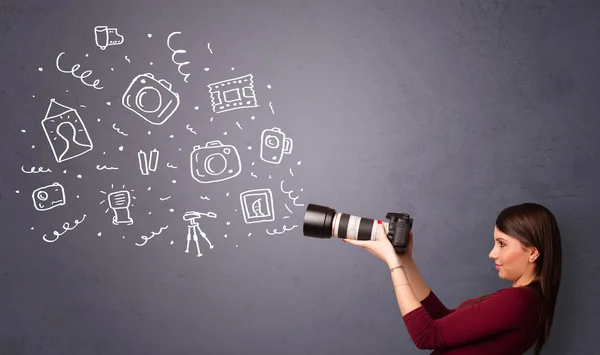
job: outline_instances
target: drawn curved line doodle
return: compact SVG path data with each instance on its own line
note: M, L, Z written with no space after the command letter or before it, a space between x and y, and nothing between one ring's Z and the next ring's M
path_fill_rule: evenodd
M57 237L52 240L46 239L46 237L47 233L42 236L43 240L49 243L52 243L56 241L62 235L68 231L71 230L75 229L79 224L85 220L86 216L85 213L80 221L76 219L74 222L74 226L72 228L68 222L66 222L62 225L63 231L62 233L61 233L57 231L53 231L53 236Z
M160 198L159 197L160 201L165 201L171 198L173 196L169 196L164 198Z
M211 54L213 54L213 50L212 52L210 41L207 45L207 47Z
M149 237L142 235L140 238L144 240L145 240L143 244L134 243L138 246L143 246L151 239L156 236L161 234L162 231L168 228L168 225L164 226L166 227L161 227L158 232L151 232L151 236Z
M288 197L292 200L294 205L297 206L304 206L304 204L297 204L296 201L299 197L300 196L292 197L291 194L294 191L292 190L288 191L284 191L283 186L284 181L282 179L280 186L282 192L288 194Z
M199 197L203 200L210 200L210 198L206 196L201 196Z
M72 66L70 70L64 70L60 68L59 63L59 61L60 57L66 52L62 52L57 56L56 61L56 67L60 72L72 74L74 77L79 78L81 82L87 86L89 86L99 90L103 89L103 87L99 87L97 86L100 82L97 78L91 85L83 80L88 77L92 74L92 70L87 70L82 73L78 75L74 73L82 66L80 64L76 64Z
M196 135L197 135L197 134L189 124L187 124L186 127L187 130Z
M40 167L36 170L35 166L31 167L31 169L27 171L25 169L24 171L24 166L22 166L21 169L23 173L30 174L36 174L41 173L52 172L51 169L45 169L42 167Z
M273 107L272 102L269 102L269 106L271 110L272 114L274 114L274 110Z
M293 214L292 210L289 208L287 204L285 204L285 208L292 214Z
M105 165L103 166L98 165L97 164L96 169L100 171L101 170L117 170L120 168L116 167L109 167Z
M266 233L270 235L282 234L287 231L290 231L296 228L299 225L294 225L290 228L286 228L288 227L285 225L283 226L283 230L280 232L277 231L277 229L273 229L273 232L269 232L269 230L266 230Z
M173 165L169 163L168 163L165 165L169 168L177 169L177 166Z
M174 57L178 54L185 54L187 50L184 50L180 49L176 50L171 47L170 42L171 37L175 34L181 34L181 32L173 32L168 36L167 41L167 45L169 49L173 52L171 58L174 64L178 65L178 70L180 74L184 76L184 82L188 83L187 78L191 75L188 73L184 73L181 71L181 67L191 63L189 61L183 62L177 62Z
M124 136L128 136L129 135L125 133L120 130L120 128L116 127L116 124L114 124L113 123L112 128L120 134Z

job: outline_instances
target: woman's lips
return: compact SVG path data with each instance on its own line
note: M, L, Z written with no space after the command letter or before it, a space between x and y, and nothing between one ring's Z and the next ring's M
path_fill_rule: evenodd
M502 266L501 265L496 264L496 269L498 269Z

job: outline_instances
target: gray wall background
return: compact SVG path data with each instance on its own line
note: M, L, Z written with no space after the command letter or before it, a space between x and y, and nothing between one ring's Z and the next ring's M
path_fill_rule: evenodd
M0 190L0 354L420 354L405 331L386 266L367 252L336 240L320 240L304 237L301 230L305 204L316 203L361 216L383 219L387 211L408 212L415 218L415 259L428 285L451 308L463 300L511 285L498 277L489 258L496 215L503 207L527 201L542 203L554 211L563 234L563 278L552 336L543 354L598 354L596 343L600 315L597 253L600 167L598 2L590 1L32 1L3 0L0 10L0 158L2 162ZM51 98L76 109L87 128L95 149L77 158L57 164L41 125ZM170 82L182 101L167 123L155 127L121 105L121 97L134 77L145 72ZM213 139L237 147L243 164L240 176L218 183L201 185L190 176L190 150ZM211 109L207 84L251 73L259 106L216 114ZM275 221L246 225L240 209L239 193L258 188L273 191ZM276 166L259 159L260 131L277 126L293 140L293 151ZM132 226L114 226L102 201L111 188L133 190ZM202 257L184 253L187 232L184 211L217 212L217 219L201 218L201 227L215 248L201 240ZM34 210L31 191L54 182L64 185L67 204L42 212ZM125 42L102 50L94 44L94 26L117 27ZM78 64L93 72L86 81L101 80L99 91L56 69L55 61L60 52L62 69ZM160 150L158 170L144 177L138 169L137 151ZM187 51L176 59L191 62L180 69L191 74L186 83L166 46L167 36L177 30L171 45ZM41 238L80 218L86 220L51 244ZM299 227L276 236L266 233L285 225ZM23 174L32 166L52 169L49 173ZM142 237L169 226L144 245ZM281 191L281 180L299 205ZM117 166L119 170L97 170L96 165ZM129 136L115 132L113 123Z

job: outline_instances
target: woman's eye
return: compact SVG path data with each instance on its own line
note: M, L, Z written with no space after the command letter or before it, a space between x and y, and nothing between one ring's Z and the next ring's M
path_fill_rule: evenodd
M501 242L500 241L500 246L503 247L505 246L505 244Z

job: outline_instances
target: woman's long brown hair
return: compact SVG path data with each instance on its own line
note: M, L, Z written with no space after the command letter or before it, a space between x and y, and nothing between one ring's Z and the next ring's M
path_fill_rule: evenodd
M536 280L527 285L538 290L542 295L542 307L540 317L540 328L535 349L535 355L539 355L550 334L553 321L555 307L560 285L562 266L562 257L561 236L557 222L553 214L545 207L539 204L529 202L508 207L500 212L496 220L496 227L503 233L515 238L521 242L524 248L533 246L539 251L540 255L535 261ZM480 302L490 295L486 295L474 299L464 306Z

